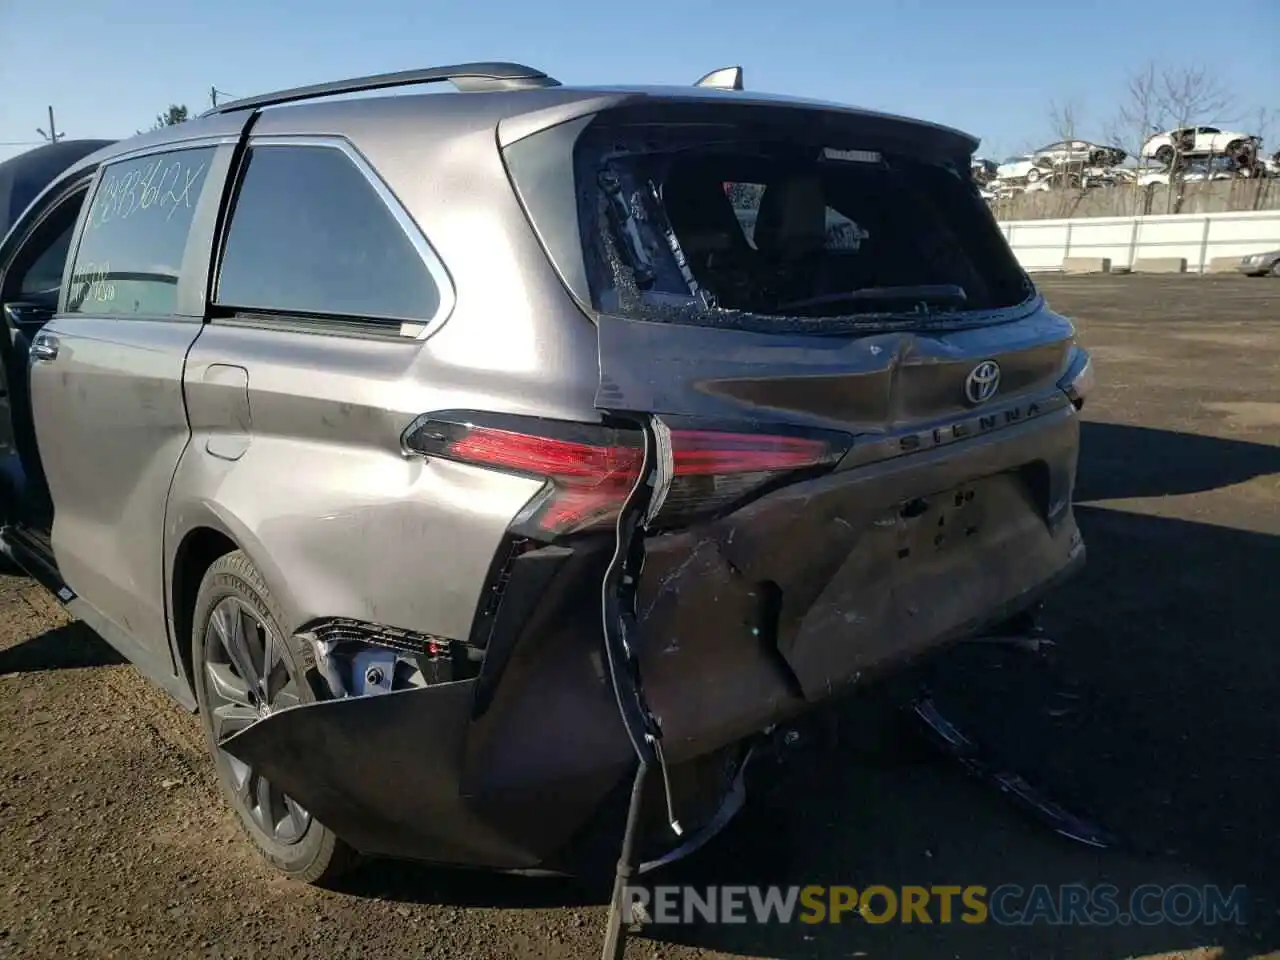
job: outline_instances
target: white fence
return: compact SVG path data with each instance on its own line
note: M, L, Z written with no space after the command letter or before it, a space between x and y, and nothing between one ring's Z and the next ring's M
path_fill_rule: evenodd
M1113 268L1132 266L1134 259L1160 257L1186 258L1188 272L1202 272L1214 258L1239 257L1280 248L1280 210L1199 214L1008 221L999 224L1019 261L1027 271L1060 270L1065 257L1109 257Z

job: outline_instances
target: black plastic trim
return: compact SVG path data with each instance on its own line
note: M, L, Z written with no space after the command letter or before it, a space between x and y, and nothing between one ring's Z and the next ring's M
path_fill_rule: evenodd
M579 570L574 549L558 546L544 546L512 556L512 552L528 545L528 541L517 539L512 543L512 550L498 555L503 562L495 564L497 572L485 596L493 601L492 605L478 613L473 627L472 644L485 652L477 682L473 713L474 718L483 715L491 704L506 668L521 637L538 631L538 621L545 620L549 612L560 608L566 596L566 585L580 588L580 577L562 575L566 569Z
M76 599L77 595L62 579L52 552L51 545L46 544L38 534L20 527L9 526L0 530L0 536L6 551L16 564L64 604Z

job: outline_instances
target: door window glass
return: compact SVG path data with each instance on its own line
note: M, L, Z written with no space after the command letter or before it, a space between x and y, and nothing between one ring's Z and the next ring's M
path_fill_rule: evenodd
M63 200L39 225L16 254L5 281L4 302L19 301L38 304L52 311L56 309L65 266L77 217L84 198L84 192L80 191Z
M182 263L189 233L215 148L209 147L168 152L124 161L104 167L75 257L68 307L69 312L116 316L170 316L174 311Z

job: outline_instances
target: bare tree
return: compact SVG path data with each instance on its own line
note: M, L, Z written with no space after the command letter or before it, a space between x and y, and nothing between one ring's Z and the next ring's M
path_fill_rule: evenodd
M1158 95L1159 107L1170 129L1177 131L1193 130L1195 126L1214 121L1232 102L1231 97L1203 67L1162 71ZM1183 155L1191 144L1186 142L1190 137L1175 137L1174 151L1175 167L1180 169Z
M1104 133L1111 142L1123 149L1141 166L1141 150L1143 145L1157 128L1162 117L1159 93L1159 78L1155 64L1149 62L1128 76L1125 93L1126 98L1119 108L1115 117L1106 124Z
M1062 101L1051 100L1048 109L1049 124L1054 137L1054 142L1064 142L1063 154L1055 160L1051 183L1055 186L1083 187L1084 168L1088 165L1088 157L1076 159L1070 142L1080 139L1080 128L1084 111L1079 104L1073 100Z
M1162 70L1157 102L1169 128L1174 131L1169 167L1170 188L1167 203L1167 212L1175 212L1175 193L1178 206L1181 202L1181 185L1186 172L1186 154L1195 147L1195 127L1216 119L1232 102L1230 94L1202 67ZM1213 157L1211 153L1207 162L1211 170Z
M1276 149L1276 145L1270 142L1271 130L1272 126L1280 112L1275 109L1271 109L1260 105L1255 116L1253 133L1260 138L1261 144L1264 148Z
M1049 119L1052 132L1057 140L1067 141L1077 139L1079 117L1081 110L1075 102L1070 100L1060 104L1055 100L1051 100L1049 106Z
M1137 169L1135 176L1140 175L1147 162L1142 156L1142 148L1151 135L1158 130L1162 115L1160 96L1159 72L1154 62L1148 62L1128 75L1125 90L1125 97L1115 115L1104 127L1104 134L1110 143L1121 148L1132 158ZM1137 187L1136 182L1131 192L1134 214L1144 212L1148 192Z
M1126 91L1126 99L1107 128L1108 135L1118 140L1120 145L1139 155L1142 146L1153 133L1166 130L1179 131L1212 121L1233 102L1230 93L1204 68L1158 68L1155 63L1149 62L1129 75ZM1185 144L1175 144L1172 154L1164 154L1172 161L1187 148Z
M1232 104L1231 94L1203 67L1193 68L1170 69L1162 70L1159 91L1159 106L1176 129L1221 118L1217 116Z
M1142 148L1154 133L1172 131L1172 144L1160 148L1155 158L1169 173L1169 187L1167 207L1172 212L1177 186L1185 172L1187 152L1194 147L1194 127L1214 121L1233 102L1229 93L1206 67L1168 67L1149 62L1129 74L1125 98L1116 115L1107 127L1107 134L1134 157L1140 168L1149 158L1142 157Z

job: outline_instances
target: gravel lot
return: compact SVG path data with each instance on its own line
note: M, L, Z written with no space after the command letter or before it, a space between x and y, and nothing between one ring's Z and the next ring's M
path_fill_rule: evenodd
M1274 615L1280 566L1280 282L1226 278L1048 278L1041 285L1056 308L1075 318L1097 359L1101 384L1087 411L1078 509L1090 554L1088 571L1052 602L1045 620L1058 644L1045 657L981 645L956 648L911 676L931 683L945 708L998 756L1122 837L1119 848L1100 851L1073 845L1023 817L993 791L907 741L868 750L864 733L875 707L853 702L841 710L840 735L801 756L787 784L754 805L699 858L671 870L660 882L901 884L1114 883L1123 890L1145 883L1247 884L1254 898L1247 927L1001 927L986 925L692 926L654 930L632 942L627 957L1114 958L1133 956L1254 957L1280 946L1280 640ZM339 894L293 885L262 868L218 799L196 720L173 706L30 581L0 576L0 956L397 957L502 958L597 957L606 891L563 882L488 876L383 863L366 866Z

